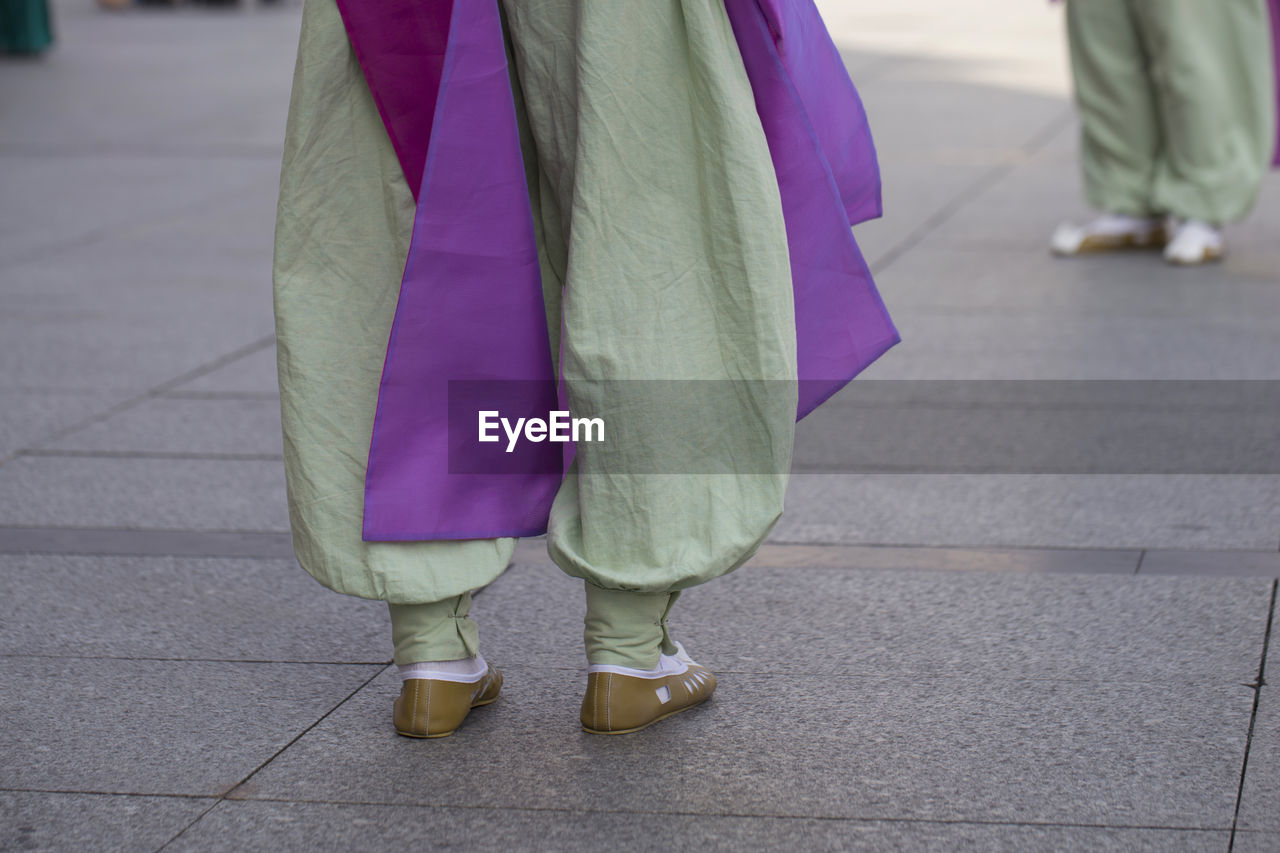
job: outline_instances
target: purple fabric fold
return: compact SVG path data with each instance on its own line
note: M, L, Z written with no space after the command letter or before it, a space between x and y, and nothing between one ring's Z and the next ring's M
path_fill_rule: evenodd
M726 0L726 6L752 87L778 179L789 244L795 303L800 394L798 417L809 413L900 340L851 232L851 224L881 215L880 177L870 131L862 104L812 0Z
M745 51L750 43L752 56L743 58L748 70L759 70L773 52L793 82L792 98L803 111L836 182L851 226L882 216L881 185L876 154L865 111L841 57L813 3L782 0L727 0L726 5L741 49ZM761 42L759 51L749 33L753 6L757 4L769 31L773 48ZM759 84L752 78L759 98ZM767 115L771 108L767 106L761 112Z
M516 415L557 408L534 233L498 9L492 0L397 3L389 8L366 1L339 3L350 36L409 181L415 163L421 162L421 180L413 232L381 381L365 484L364 538L370 541L483 538L541 534L561 475L560 446L523 442L508 461L513 474L452 473L450 464L474 446L475 434L449 430L449 381L530 380L500 383L498 408ZM415 104L435 111L428 121L415 113Z
M384 366L366 476L364 539L372 541L484 538L541 534L563 471L559 445L523 442L498 474L464 472L489 471L472 431L449 432L450 381L487 407L518 415L556 409L556 395L532 221L496 0L338 1L347 31L411 188L418 187L413 236ZM725 0L778 176L789 243L795 297L802 418L899 340L849 227L880 214L880 182L874 147L861 102L812 0Z

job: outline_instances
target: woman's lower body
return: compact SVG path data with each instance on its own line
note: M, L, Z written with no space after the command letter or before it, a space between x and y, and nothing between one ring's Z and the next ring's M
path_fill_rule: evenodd
M1266 0L1068 0L1066 9L1071 63L1082 130L1081 150L1085 195L1089 203L1110 215L1095 226L1096 234L1062 231L1055 239L1055 248L1065 255L1095 249L1159 246L1165 241L1162 217L1215 229L1245 216L1252 207L1275 151L1275 74ZM1193 241L1211 256L1221 255L1221 244ZM1195 262L1197 254L1172 251L1170 261Z
M678 592L729 572L750 558L781 513L794 430L796 357L792 288L777 179L722 0L656 0L644 3L593 4L562 0L504 0L510 58L553 349L573 409L609 412L608 429L626 438L621 453L583 443L551 509L547 547L557 566L585 583L587 610L584 633L588 662L601 672L688 672L690 665L665 628ZM472 689L456 701L480 705L497 692L482 659L479 628L469 615L470 592L496 579L512 557L513 539L385 543L360 541L364 467L383 357L412 224L414 203L332 0L307 0L290 114L277 234L276 299L282 404L295 550L307 570L333 589L390 603L396 662L411 672L453 673ZM733 469L685 467L679 450L716 444L735 434ZM659 410L616 399L633 389L676 404ZM733 386L703 410L692 397L710 382ZM715 681L699 673L692 697L705 698ZM594 721L591 730L626 730L633 722Z

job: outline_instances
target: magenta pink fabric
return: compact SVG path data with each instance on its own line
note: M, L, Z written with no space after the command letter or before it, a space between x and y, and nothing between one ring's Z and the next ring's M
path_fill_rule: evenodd
M503 473L488 473L471 430L449 430L449 407L479 403L519 416L555 409L556 395L531 216L496 0L338 0L346 28L411 187L418 187L413 237L384 366L366 479L364 538L371 541L483 538L541 534L564 468L560 445L524 443L503 461ZM777 172L790 246L796 306L802 417L899 340L850 231L850 225L881 214L879 172L865 112L812 0L725 0Z

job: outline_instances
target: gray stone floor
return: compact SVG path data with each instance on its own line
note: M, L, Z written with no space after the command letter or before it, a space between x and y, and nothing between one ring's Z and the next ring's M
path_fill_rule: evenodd
M388 724L395 683L384 607L320 589L290 559L275 384L269 276L274 198L299 6L101 11L88 0L57 0L58 48L39 60L0 59L0 850L393 849L413 844L485 849L1152 850L1280 850L1280 705L1265 680L1280 564L1280 479L1275 470L1124 468L1098 453L1043 472L947 460L963 441L942 428L918 439L936 453L914 473L856 470L880 454L874 437L859 444L851 424L862 404L851 389L801 429L788 513L748 568L684 596L673 627L722 680L709 706L627 739L589 738L575 727L582 673L579 594L534 541L521 543L511 570L476 599L487 655L507 670L505 695L445 742L406 742ZM1058 220L1082 214L1058 9L1023 0L951 5L932 0L821 0L873 119L886 183L886 217L857 230L905 341L868 373L882 380L1280 380L1280 179L1269 179L1254 217L1232 228L1229 261L1212 269L1172 271L1153 256L1054 262L1043 247ZM1270 423L1271 407L1224 381L1225 403L1200 431ZM1160 408L1120 394L1098 410L1144 427ZM1029 412L990 396L964 402L979 424ZM1087 417L1086 403L1066 401L1063 417Z

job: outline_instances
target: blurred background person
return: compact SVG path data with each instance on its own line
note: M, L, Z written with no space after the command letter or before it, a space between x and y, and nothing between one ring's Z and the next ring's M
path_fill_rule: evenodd
M37 54L47 49L53 43L53 33L47 0L0 0L0 52L23 54Z
M1252 207L1276 149L1276 69L1273 56L1273 14L1280 13L1280 0L1068 0L1066 7L1071 64L1083 132L1081 150L1086 199L1104 214L1085 225L1064 224L1052 235L1051 250L1060 255L1131 249L1162 249L1169 263L1191 265L1220 259L1226 250L1221 226L1244 217Z

